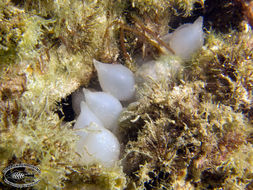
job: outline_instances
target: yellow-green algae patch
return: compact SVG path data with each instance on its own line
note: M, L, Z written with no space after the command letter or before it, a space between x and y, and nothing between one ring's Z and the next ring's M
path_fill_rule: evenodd
M139 100L129 105L120 118L120 126L122 149L122 163L112 168L105 168L99 164L90 166L81 165L75 161L79 155L75 152L75 142L79 139L72 131L72 123L63 121L56 113L60 108L55 104L81 86L87 86L94 75L93 58L106 62L121 61L133 66L133 55L137 52L145 57L151 51L154 57L160 56L156 52L164 47L159 38L168 32L168 24L176 19L191 16L195 2L205 8L204 1L192 0L149 1L145 0L117 1L100 0L96 1L61 0L57 1L51 0L19 1L2 0L0 4L0 110L0 171L12 163L29 163L41 169L40 181L34 189L189 189L249 189L253 177L252 170L252 133L252 72L252 38L250 29L242 31L232 31L226 34L207 32L205 45L188 63L181 63L183 68L180 72L168 75L166 80L152 81L137 88ZM175 58L165 56L159 60L169 67ZM2 172L0 186L6 189L10 188L2 181Z
M252 97L252 60L251 31L244 31L235 34L234 32L224 35L211 33L207 34L205 47L194 55L193 59L183 64L185 72L177 77L171 77L171 82L167 79L150 82L146 85L142 85L138 88L139 100L129 105L127 109L121 115L120 121L122 140L125 145L125 153L123 157L124 171L132 180L127 188L146 189L205 189L210 188L217 189L221 188L234 189L250 189L252 178ZM163 60L171 67L170 63L173 58L164 56Z
M204 4L204 1L202 0L162 0L158 2L159 1L151 0L132 0L132 5L133 7L137 7L141 13L147 12L152 13L161 14L161 12L165 12L168 8L174 11L174 13L176 13L181 14L185 16L190 15L194 8L194 3L198 2L199 3Z
M133 180L138 189L151 188L161 188L172 189L178 186L187 186L187 181L199 189L203 188L207 188L211 185L217 188L222 187L224 183L229 187L239 186L244 189L251 179L251 170L248 170L249 165L248 160L253 151L247 143L248 136L252 131L252 127L243 114L234 112L231 107L214 102L211 94L205 92L205 84L200 81L195 81L178 86L171 89L166 88L167 84L161 85L153 84L154 86L148 87L138 103L133 103L122 115L121 122L122 132L125 139L132 138L126 145L125 150L125 164L128 166L125 171ZM235 155L244 154L247 149L247 156L242 156L242 162L238 163L234 158ZM237 182L231 178L239 178L243 181ZM219 181L215 181L216 176L222 176ZM228 176L227 174L235 171L234 176ZM226 167L229 165L237 165L241 164L237 167ZM182 178L184 182L180 185Z
M81 179L76 186L82 186L92 183L105 189L121 189L125 184L125 177L120 167L106 169L98 165L90 168L78 164L75 160L79 156L75 151L75 143L79 138L72 132L71 123L64 123L56 113L57 109L56 102L69 95L81 85L88 85L93 71L92 59L98 57L100 53L104 51L102 46L105 33L109 21L106 17L111 13L107 6L109 6L109 1L97 2L65 1L37 1L36 6L42 3L48 6L36 7L30 6L28 1L15 6L13 2L6 0L1 2L0 16L1 22L1 47L0 51L1 73L1 119L0 128L1 136L0 153L0 171L11 164L20 163L28 163L36 166L41 170L40 181L34 188L39 189L55 189L64 188L70 179L71 186L75 186L73 175ZM8 189L8 186L1 181L1 185ZM50 7L48 11L43 10ZM113 15L108 18L113 19Z
M253 63L252 58L253 54L252 49L252 41L251 30L249 31L237 32L233 31L229 34L215 34L211 31L206 38L206 47L201 50L200 54L197 54L193 60L193 68L192 76L200 79L206 81L206 89L213 94L216 101L232 107L236 112L243 112L252 122L252 111L253 85Z

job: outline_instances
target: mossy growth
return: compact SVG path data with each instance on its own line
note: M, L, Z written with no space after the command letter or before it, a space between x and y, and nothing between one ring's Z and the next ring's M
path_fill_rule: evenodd
M5 48L1 49L1 94L0 104L1 108L0 139L0 171L12 163L27 163L37 166L41 170L40 181L34 188L39 189L61 189L75 180L72 175L79 175L80 179L78 186L85 186L97 181L94 185L111 189L122 189L125 185L125 177L120 167L107 169L97 165L90 169L82 170L88 166L81 166L75 161L78 156L75 149L75 142L79 139L72 131L72 123L64 123L55 112L62 108L57 107L57 102L69 95L81 85L88 85L94 69L91 59L99 57L102 51L106 57L117 56L117 53L108 53L108 49L103 49L104 38L108 24L113 21L116 10L111 7L109 1L96 2L66 1L39 1L47 6L38 7L27 6L31 1L16 2L7 0L0 3L0 21L1 43ZM111 27L106 37L111 38ZM0 185L7 189L9 188L1 181ZM50 7L49 11L42 11Z
M99 189L112 190L110 189L117 190L121 190L126 184L126 180L125 175L121 167L117 168L104 168L98 165L92 165L94 166L87 167L79 166L75 166L70 169L71 173L67 174L68 179L65 181L66 185L65 189Z
M184 64L185 68L180 80L173 79L169 82L165 80L154 81L143 87L138 88L139 100L129 105L127 109L122 113L120 122L122 139L125 146L124 164L128 167L124 171L132 181L127 188L146 189L215 189L219 188L230 189L250 189L252 178L252 83L252 42L251 31L245 26L247 30L238 32L233 31L228 34L216 34L212 32L207 32L205 46L190 60ZM170 67L170 61L167 66ZM240 163L239 157L242 159Z
M204 1L200 0L168 0L170 1L165 0L159 1L159 4L157 1L149 0L132 0L132 6L138 8L141 14L145 13L153 13L160 14L165 11L167 11L167 9L174 10L174 13L181 14L185 16L187 16L191 14L193 9L194 9L194 3L199 3L204 4Z
M213 100L212 95L205 90L205 83L200 81L196 81L169 88L167 83L154 84L146 87L145 92L140 100L130 105L126 111L122 113L121 122L121 133L124 139L131 139L125 142L125 152L124 161L127 166L125 171L138 189L173 189L178 186L193 186L199 188L221 188L229 181L230 185L226 184L230 187L238 185L244 189L250 180L250 173L248 160L251 153L246 156L244 155L245 160L239 163L234 163L234 154L244 154L241 150L247 150L247 139L252 129L246 118L240 113L236 113L231 107L217 103ZM235 164L239 164L238 168L232 167L225 167L228 163ZM231 180L235 178L246 179L242 182L238 182ZM226 175L233 172L235 170L233 177ZM216 176L220 176L220 182L216 181Z
M224 35L220 34L218 35L211 32L206 36L206 44L199 54L193 59L193 70L192 77L196 77L206 82L206 89L215 96L215 101L220 102L233 108L237 112L242 112L252 121L252 112L253 84L253 65L252 58L253 54L252 49L252 43L251 30L244 32L233 32Z
M62 123L57 114L53 113L51 110L56 109L50 107L48 100L41 95L37 100L37 103L43 105L42 108L34 106L34 102L28 101L30 97L28 96L24 96L18 100L23 103L18 105L19 116L15 123L12 116L8 118L5 128L1 124L1 144L0 148L1 171L8 165L18 163L28 163L39 167L41 171L39 184L34 187L37 189L52 189L66 187L67 181L71 181L71 186L83 186L91 183L97 186L105 187L103 189L121 189L125 184L125 178L121 168L116 167L108 169L98 165L96 166L84 169L77 161L78 154L75 151L75 141L77 141L79 137L74 134L71 128L71 123Z
M22 36L24 25L24 24L21 20L24 15L24 11L20 9L16 8L14 8L8 0L4 0L0 2L0 65L1 71L5 65L8 65L14 63L17 56L17 52L16 47Z
M252 180L252 125L249 124L252 119L252 65L251 56L252 39L248 32L232 32L226 35L211 33L207 35L205 47L190 61L184 65L179 61L180 71L168 77L173 81L166 80L154 81L138 88L140 99L129 105L122 115L120 124L122 139L122 159L123 167L105 168L100 165L85 166L76 162L75 142L79 139L73 134L71 122L65 122L55 113L61 109L56 104L81 86L88 86L95 72L92 62L93 57L105 62L121 61L128 56L129 65L133 64L133 56L142 48L144 58L151 51L155 57L169 49L160 38L168 32L168 24L175 18L185 18L191 14L196 2L203 6L204 1L192 0L148 1L144 0L118 1L101 0L97 1L61 0L40 0L30 1L2 0L0 4L0 66L1 70L0 101L0 170L13 163L25 162L39 167L41 171L40 182L34 189L179 189L250 188L250 180ZM160 59L163 66L168 62L170 67L174 62L172 57L170 62L165 57ZM1 181L0 187L11 189ZM186 66L182 74L182 66Z
M39 188L44 189L48 186L57 187L61 187L61 181L65 174L64 167L59 164L62 163L70 163L73 156L72 149L75 136L69 132L70 125L60 126L62 125L57 115L52 112L47 100L45 97L38 97L36 104L42 105L42 109L40 106L33 106L34 102L30 101L28 97L22 96L24 97L18 99L18 118L14 121L13 116L9 114L5 122L5 126L1 125L1 171L8 165L16 163L29 163L38 166L42 172L40 178L41 182Z

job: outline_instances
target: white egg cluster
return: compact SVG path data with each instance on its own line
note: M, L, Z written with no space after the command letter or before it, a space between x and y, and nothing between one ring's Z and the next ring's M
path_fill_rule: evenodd
M106 92L92 92L87 89L83 89L83 93L79 91L72 95L72 99L73 109L80 113L74 126L76 133L80 136L80 140L77 143L77 151L81 157L80 161L86 164L90 164L98 162L107 167L111 167L118 160L120 152L120 146L116 136L112 133L117 130L118 124L118 118L123 108L119 100L128 100L133 97L135 92L134 81L134 75L129 69L122 65L118 64L107 64L94 60L95 67L98 73L99 82L102 89ZM80 108L76 108L78 104Z
M120 150L120 146L118 140L114 134L118 126L118 118L123 108L120 101L129 101L135 96L135 82L133 73L129 69L122 65L118 64L107 64L94 60L93 60L96 70L97 70L99 82L103 92L93 92L87 89L80 90L72 94L72 106L78 117L74 127L77 132L81 139L77 142L77 151L81 157L80 161L84 162L86 164L91 164L97 161L107 167L112 167L119 158ZM163 40L170 45L176 56L181 57L181 62L174 58L176 57L167 58L142 64L135 74L137 82L140 78L141 83L148 82L145 78L149 77L157 81L165 79L168 81L177 76L177 75L182 69L182 60L189 60L194 53L203 46L204 36L202 29L203 18L199 17L193 24L185 24L176 29L174 32L163 37Z
M162 39L165 43L169 44L170 48L175 52L175 56L161 56L159 59L146 62L145 63L141 62L140 65L141 65L135 74L136 78L136 82L139 84L144 82L147 83L154 80L159 81L166 80L164 81L168 82L178 77L182 72L184 68L182 64L185 61L189 61L194 53L200 49L203 45L204 41L204 33L202 29L203 23L203 17L199 17L195 22L191 24L187 23L177 28L175 31L164 36Z

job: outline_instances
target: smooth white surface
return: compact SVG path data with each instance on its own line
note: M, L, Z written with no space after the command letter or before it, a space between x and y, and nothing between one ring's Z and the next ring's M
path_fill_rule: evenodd
M99 82L103 91L107 92L111 94L119 100L123 101L129 100L134 96L135 90L134 84L135 86L134 76L132 72L126 67L120 64L107 64L94 60L93 61L96 69L98 73Z
M169 41L169 43L170 47L174 50L175 54L183 59L190 59L192 54L194 53L203 46L204 38L204 34L202 29L203 21L203 17L199 17L193 24L185 24L176 29L174 32L169 35L169 39L165 39Z
M122 106L118 99L117 99L113 96L105 92L92 92L86 89L83 89L85 97L86 102L88 106L90 109L103 124L104 127L113 131L117 129L118 118L122 110Z
M98 162L102 164L106 167L112 167L119 158L120 150L120 146L118 141L116 137L108 130L102 127L96 126L91 126L87 127L87 136L81 136L80 140L78 141L76 146L78 154L81 156L80 161L85 164L92 164Z
M86 127L92 124L93 123L94 123L100 126L103 126L103 124L97 117L90 109L87 104L83 101L82 101L80 105L81 109L81 112L77 119L77 120L74 126L74 129L81 129Z

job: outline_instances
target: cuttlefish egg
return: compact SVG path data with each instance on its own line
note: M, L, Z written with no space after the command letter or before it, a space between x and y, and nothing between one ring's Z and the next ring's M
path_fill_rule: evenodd
M113 96L105 92L91 92L91 91L87 89L83 89L84 94L86 102L90 109L97 117L103 124L104 127L113 131L116 130L117 126L118 118L122 110L122 106L118 99L117 99Z
M77 142L76 146L78 154L81 156L80 161L87 165L95 163L100 163L104 165L106 167L112 167L119 158L120 150L120 145L116 137L108 130L103 127L97 125L95 126L88 126L87 129L87 135L85 136L81 136L80 140Z
M106 64L98 61L94 59L93 61L96 69L98 73L98 77L100 85L103 90L103 91L107 92L111 94L119 100L122 101L130 100L134 96L135 92L135 89L134 84L135 86L134 76L132 72L126 67L120 64Z
M199 17L194 23L190 24L185 24L176 29L174 32L163 37L164 41L169 41L169 44L172 49L175 53L175 54L185 60L190 59L192 54L194 53L203 46L204 40L204 34L202 29L203 23L203 17Z
M83 101L81 103L80 102L81 112L77 119L77 120L74 126L74 129L81 129L86 127L92 124L97 124L95 125L103 126L103 124L97 117L90 109L87 104Z

